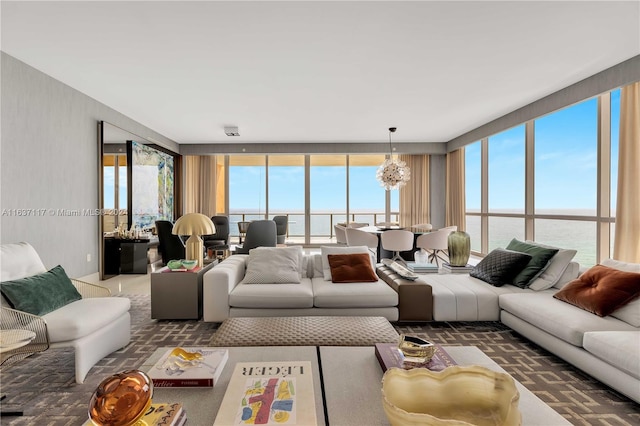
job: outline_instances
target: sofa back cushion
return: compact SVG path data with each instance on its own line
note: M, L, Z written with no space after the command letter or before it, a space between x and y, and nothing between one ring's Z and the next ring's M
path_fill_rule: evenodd
M595 265L554 295L558 299L600 316L606 316L640 296L640 273L621 271L601 265Z
M0 283L0 290L9 303L12 308L25 312L41 316L60 308L74 301L82 299L81 296L61 266L58 266L46 272L28 277L7 281Z
M577 250L571 249L564 249L551 246L529 240L527 240L526 243L546 248L557 249L558 251L549 261L547 267L543 269L539 275L531 280L529 284L530 289L538 291L547 289L553 287L561 278L563 274L567 269L572 260L577 253ZM576 278L577 274L571 277L567 282Z
M610 315L636 327L640 327L640 298L636 298L636 299L616 310ZM612 259L606 259L601 262L602 265L622 271L640 273L640 263L633 263L620 261Z
M269 284L300 283L303 272L303 257L301 248L298 246L290 247L259 247L250 250L246 263L246 269L243 283L248 284Z
M575 279L580 275L581 271L581 267L579 263L573 261L568 264L566 268L558 280L554 285L553 288L561 289L567 284Z

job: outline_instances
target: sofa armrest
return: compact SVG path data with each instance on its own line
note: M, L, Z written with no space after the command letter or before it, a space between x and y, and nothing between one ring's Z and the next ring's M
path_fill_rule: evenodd
M71 279L71 281L83 298L106 297L111 297L111 291L106 287L101 286L89 283L75 279Z
M230 310L229 301L229 294L244 277L248 255L240 255L236 254L229 257L204 274L203 279L203 320L207 322L221 322L228 318Z
M35 334L35 338L26 345L15 349L3 352L0 359L0 364L10 361L14 362L22 359L34 353L43 351L49 348L50 344L47 323L42 317L10 308L4 307L0 307L0 329L5 330L10 330L14 329L31 331Z
M433 306L432 287L425 282L419 279L415 281L408 280L403 278L387 266L377 266L376 271L377 275L398 294L398 312L399 316L398 321L413 322L429 321L433 320Z

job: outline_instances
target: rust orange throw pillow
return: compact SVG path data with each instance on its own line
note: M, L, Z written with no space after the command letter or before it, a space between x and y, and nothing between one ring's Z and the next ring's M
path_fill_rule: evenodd
M640 273L636 273L621 271L601 265L596 265L588 270L579 277L569 283L553 296L558 299L600 316L606 316L628 303L640 295Z
M370 254L364 253L354 253L352 254L328 254L328 261L330 266L332 281L334 283L378 282L378 279L371 266Z

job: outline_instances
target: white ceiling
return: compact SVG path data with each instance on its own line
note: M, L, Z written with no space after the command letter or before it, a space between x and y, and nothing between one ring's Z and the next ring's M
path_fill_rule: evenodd
M564 2L482 1L424 2L304 2L175 2L15 2L1 1L2 50L179 143L258 142L388 142L387 127L396 126L395 142L444 142L529 103L630 58L640 54L640 5L638 1ZM238 125L241 137L225 137L223 126Z

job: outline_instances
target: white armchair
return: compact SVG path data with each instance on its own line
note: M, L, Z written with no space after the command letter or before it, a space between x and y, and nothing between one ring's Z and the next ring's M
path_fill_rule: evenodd
M51 348L73 347L75 351L75 374L77 383L82 383L90 369L105 356L127 345L130 341L130 300L122 297L110 297L110 289L76 280L71 280L82 298L41 316L13 309L4 296L1 297L0 326L3 330L12 329L21 329L33 331L37 335L30 344L2 354L2 363L11 359L23 358L34 352L38 352ZM0 281L5 282L33 276L47 271L36 251L29 243L4 244L0 246Z

